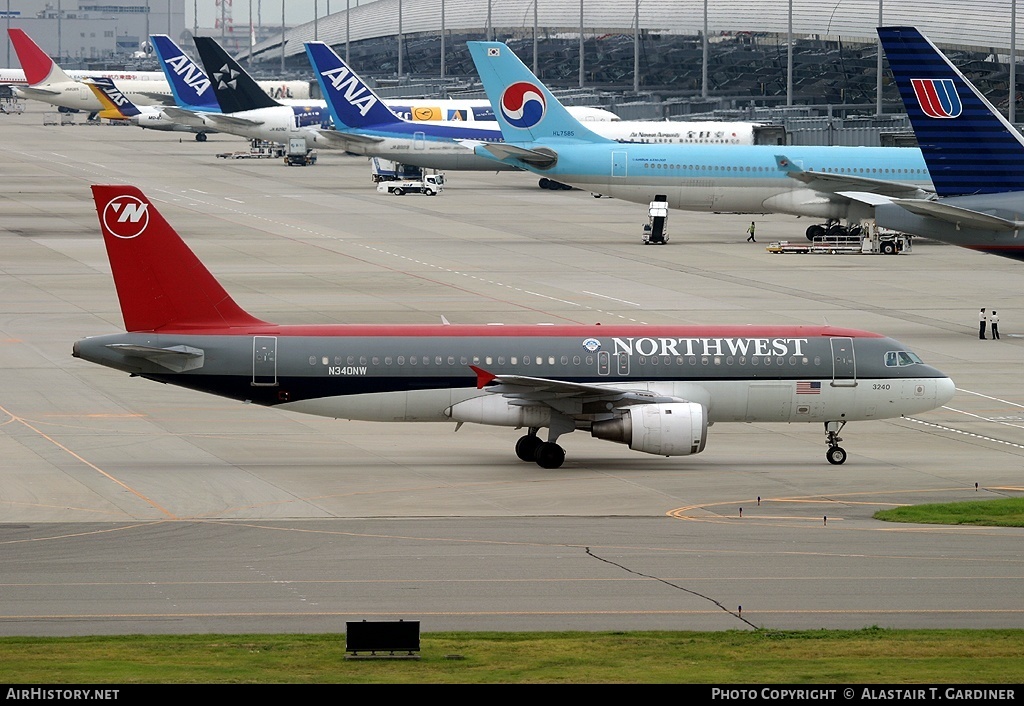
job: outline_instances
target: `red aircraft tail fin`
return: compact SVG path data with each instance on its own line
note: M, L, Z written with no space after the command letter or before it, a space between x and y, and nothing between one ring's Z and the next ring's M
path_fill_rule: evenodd
M158 331L169 328L224 328L268 324L251 316L236 304L214 277L138 188L120 185L93 185L92 191L127 331Z
M14 47L29 86L54 82L68 82L73 81L29 36L24 30L17 28L10 28L8 32L11 43Z

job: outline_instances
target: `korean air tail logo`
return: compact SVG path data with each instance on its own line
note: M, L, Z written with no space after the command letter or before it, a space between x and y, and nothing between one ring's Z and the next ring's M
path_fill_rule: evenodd
M919 106L926 116L933 118L955 118L961 115L963 108L961 101L952 79L911 79L911 83L915 93Z
M104 227L113 235L118 238L127 239L135 238L143 233L149 224L148 204L135 197L123 195L110 200L104 208L102 218Z
M536 86L527 82L517 82L507 87L501 95L500 108L503 116L510 125L517 128L527 129L536 126L543 118L546 112L546 103L543 92Z

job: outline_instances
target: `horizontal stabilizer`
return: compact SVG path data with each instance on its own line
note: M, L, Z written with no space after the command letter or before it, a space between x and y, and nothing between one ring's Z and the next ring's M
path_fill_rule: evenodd
M323 138L330 145L342 148L370 146L382 142L383 138L336 130L326 130L322 129L317 131L318 138Z
M463 142L468 147L473 146L477 154L485 156L489 155L498 160L512 158L539 168L552 167L557 161L557 153L547 149L534 150L516 146L506 143L481 143Z
M264 124L265 121L259 120L254 120L233 115L229 115L221 113L210 113L205 115L206 119L210 122L219 127L236 128L255 127Z
M52 90L40 87L17 86L17 90L22 97L29 98L39 98L44 100L48 97L60 95L62 92L58 90Z
M175 372L181 372L201 368L204 363L204 351L189 346L181 345L166 348L154 347L132 344L109 344L108 348L133 357L140 357L155 363Z
M1014 231L1024 228L1024 221L1016 221L949 204L948 199L944 201L933 201L913 199L894 199L893 203L917 215L933 218L958 225L986 229L1006 231Z
M143 91L133 91L134 94L142 95L151 100L152 100L161 106L174 106L175 102L173 96L162 93L151 91Z

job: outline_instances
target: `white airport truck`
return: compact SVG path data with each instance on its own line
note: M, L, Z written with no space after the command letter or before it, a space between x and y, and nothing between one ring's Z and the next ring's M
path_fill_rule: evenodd
M816 236L810 241L793 242L787 241L775 241L765 247L769 253L783 254L787 253L798 254L909 254L912 250L912 241L911 236L901 233L881 231L873 226L866 234L853 236L843 235L828 236L826 235Z
M388 193L400 196L409 193L421 193L428 196L435 196L443 190L444 178L443 174L428 174L417 180L379 181L376 190L380 193Z

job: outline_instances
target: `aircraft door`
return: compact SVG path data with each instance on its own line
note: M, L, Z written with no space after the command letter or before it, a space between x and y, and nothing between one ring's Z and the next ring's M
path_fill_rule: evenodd
M852 387L857 385L855 358L852 338L846 337L835 337L830 339L833 359L833 386L845 386Z
M627 152L623 150L614 150L612 153L611 176L614 177L627 177Z
M414 137L413 148L417 150L425 150L425 133L422 131L418 131L414 133Z
M628 355L624 353L618 353L618 374L622 376L628 376L630 373L630 359Z
M610 353L607 351L599 351L597 356L598 370L598 374L601 375L606 376L610 374Z
M253 371L252 386L274 386L278 385L276 360L277 352L277 337L265 336L254 336L253 341Z

